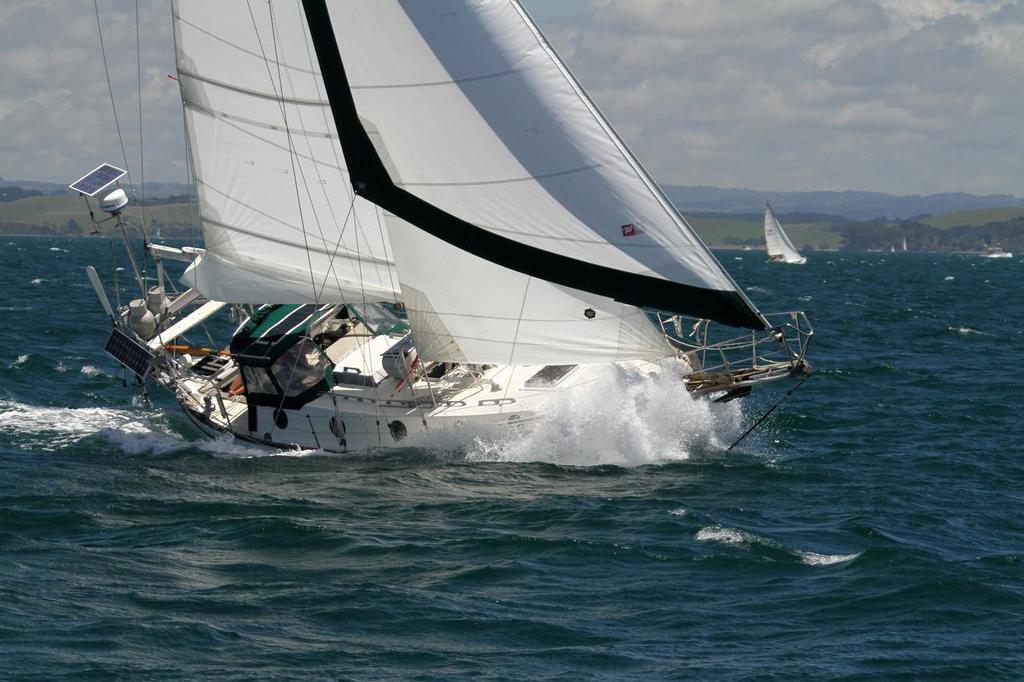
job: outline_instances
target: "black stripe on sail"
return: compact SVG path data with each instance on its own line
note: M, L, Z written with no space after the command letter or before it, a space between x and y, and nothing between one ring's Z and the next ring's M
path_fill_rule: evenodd
M561 285L608 297L623 303L712 320L733 326L764 330L764 322L738 292L706 289L593 264L524 244L491 232L459 218L395 185L360 120L345 71L325 0L303 0L303 6L354 190L357 194L441 240L496 264Z

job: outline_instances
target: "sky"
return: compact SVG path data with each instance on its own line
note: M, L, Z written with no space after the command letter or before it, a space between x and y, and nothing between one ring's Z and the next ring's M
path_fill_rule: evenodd
M1024 94L1024 0L522 0L546 35L626 142L660 183L779 191L861 190L913 195L960 191L982 194L1024 194L1024 137L1021 130ZM70 182L103 161L118 163L122 158L101 55L93 0L4 0L0 5L0 178ZM168 1L140 0L138 35L134 0L98 0L119 122L133 179L179 182L186 180L181 109L176 85ZM141 36L142 136L145 164L140 163L137 35Z

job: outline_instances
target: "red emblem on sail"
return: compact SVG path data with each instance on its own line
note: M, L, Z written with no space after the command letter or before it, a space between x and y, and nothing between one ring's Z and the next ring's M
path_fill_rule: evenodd
M630 237L638 235L643 233L641 226L634 223L629 223L621 226L622 233L624 237Z

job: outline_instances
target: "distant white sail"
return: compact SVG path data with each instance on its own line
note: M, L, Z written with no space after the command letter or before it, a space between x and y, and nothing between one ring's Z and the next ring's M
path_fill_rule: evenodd
M765 208L764 223L765 238L768 256L771 260L794 264L806 264L806 258L801 255L792 243L769 205Z

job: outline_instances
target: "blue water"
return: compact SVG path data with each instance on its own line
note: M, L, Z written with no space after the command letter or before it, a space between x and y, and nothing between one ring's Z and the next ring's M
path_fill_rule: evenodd
M672 386L637 384L611 375L603 393L566 408L536 436L498 443L481 438L365 454L254 453L228 442L204 442L162 394L148 407L103 354L104 319L81 268L110 263L109 243L100 239L0 238L0 641L0 679L654 679L931 678L1019 679L1024 676L1024 473L1020 408L1024 331L1023 262L964 256L812 253L806 267L771 265L758 253L721 253L722 261L764 309L805 308L818 332L811 353L817 372L747 441L727 455L726 445L779 396L771 391L714 411L682 399Z

